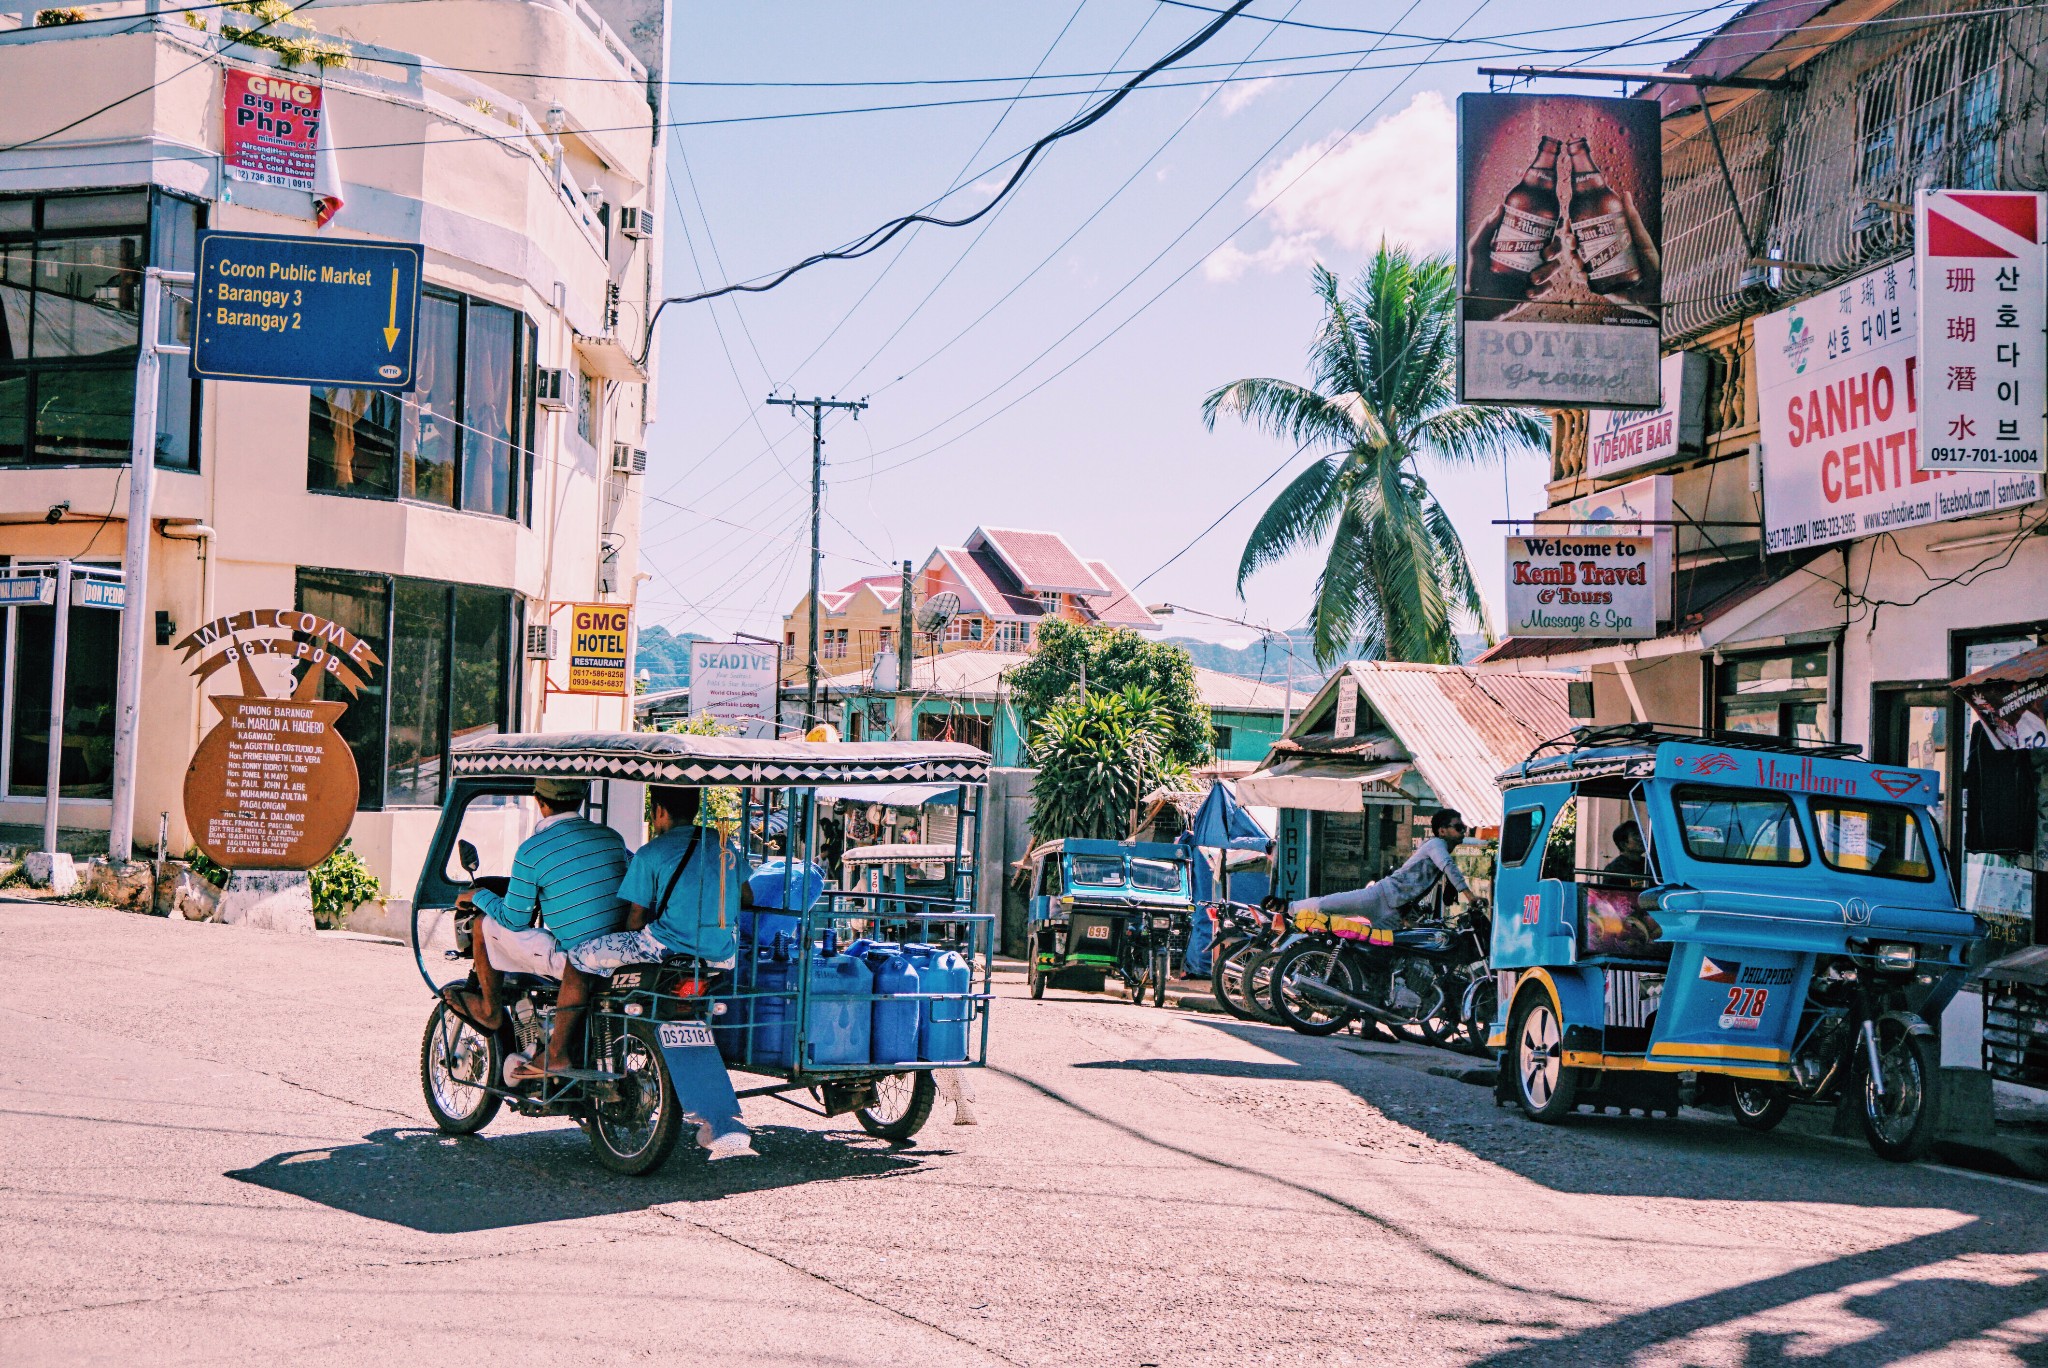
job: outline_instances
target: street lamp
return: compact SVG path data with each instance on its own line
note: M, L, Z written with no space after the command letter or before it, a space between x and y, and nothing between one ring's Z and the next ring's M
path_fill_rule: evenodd
M1255 623L1167 602L1149 605L1146 610L1154 616L1171 616L1177 612L1189 614L1244 627L1263 633L1269 639L1278 636L1285 642L1288 655L1288 666L1286 690L1283 705L1283 737L1291 728L1295 646L1290 633L1282 634L1265 624Z

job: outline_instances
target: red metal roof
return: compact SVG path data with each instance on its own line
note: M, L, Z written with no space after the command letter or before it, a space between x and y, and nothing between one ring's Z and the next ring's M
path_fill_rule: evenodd
M1087 568L1111 591L1105 595L1084 596L1084 602L1097 620L1109 625L1130 627L1137 630L1158 630L1159 624L1137 597L1130 592L1103 561L1086 561Z
M1093 595L1109 592L1109 586L1103 583L1058 533L987 527L977 529L967 542L970 552L986 547L994 552L1015 577L1020 587L1030 593L1053 592Z

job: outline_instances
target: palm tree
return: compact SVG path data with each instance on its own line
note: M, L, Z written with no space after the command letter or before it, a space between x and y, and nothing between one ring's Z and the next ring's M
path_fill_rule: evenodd
M1202 406L1205 426L1228 412L1302 448L1323 447L1323 455L1275 498L1249 536L1237 572L1238 593L1258 569L1329 538L1310 621L1316 658L1327 667L1356 648L1380 659L1456 663L1455 627L1460 619L1484 623L1482 605L1457 531L1416 466L1417 456L1467 468L1545 439L1540 418L1521 410L1456 403L1455 267L1446 255L1420 256L1383 242L1347 292L1333 272L1318 263L1312 276L1325 316L1310 351L1311 384L1262 377L1240 380L1210 393Z

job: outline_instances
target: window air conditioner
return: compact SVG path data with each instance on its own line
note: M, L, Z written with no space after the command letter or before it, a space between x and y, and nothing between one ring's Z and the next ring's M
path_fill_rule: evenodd
M628 239L643 240L652 237L654 229L654 213L650 208L622 207L618 210L620 234Z
M569 370L561 368L539 368L536 377L536 397L542 407L555 410L568 410L573 408L575 400L573 377Z
M526 659L551 661L556 658L558 637L556 629L550 625L540 624L527 624L525 631L526 636L525 653Z
M623 442L613 442L612 447L611 468L614 473L630 475L645 475L647 467L647 454L645 448L637 448Z

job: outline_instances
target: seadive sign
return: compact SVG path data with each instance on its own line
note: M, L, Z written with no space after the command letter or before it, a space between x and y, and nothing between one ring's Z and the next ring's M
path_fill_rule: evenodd
M2001 511L2036 501L2043 495L2041 475L1933 470L1922 461L1919 419L1925 374L1919 359L1919 293L1914 265L1909 259L1867 273L1825 293L1756 320L1755 329L1765 544L1770 552L1786 552L1936 522Z

